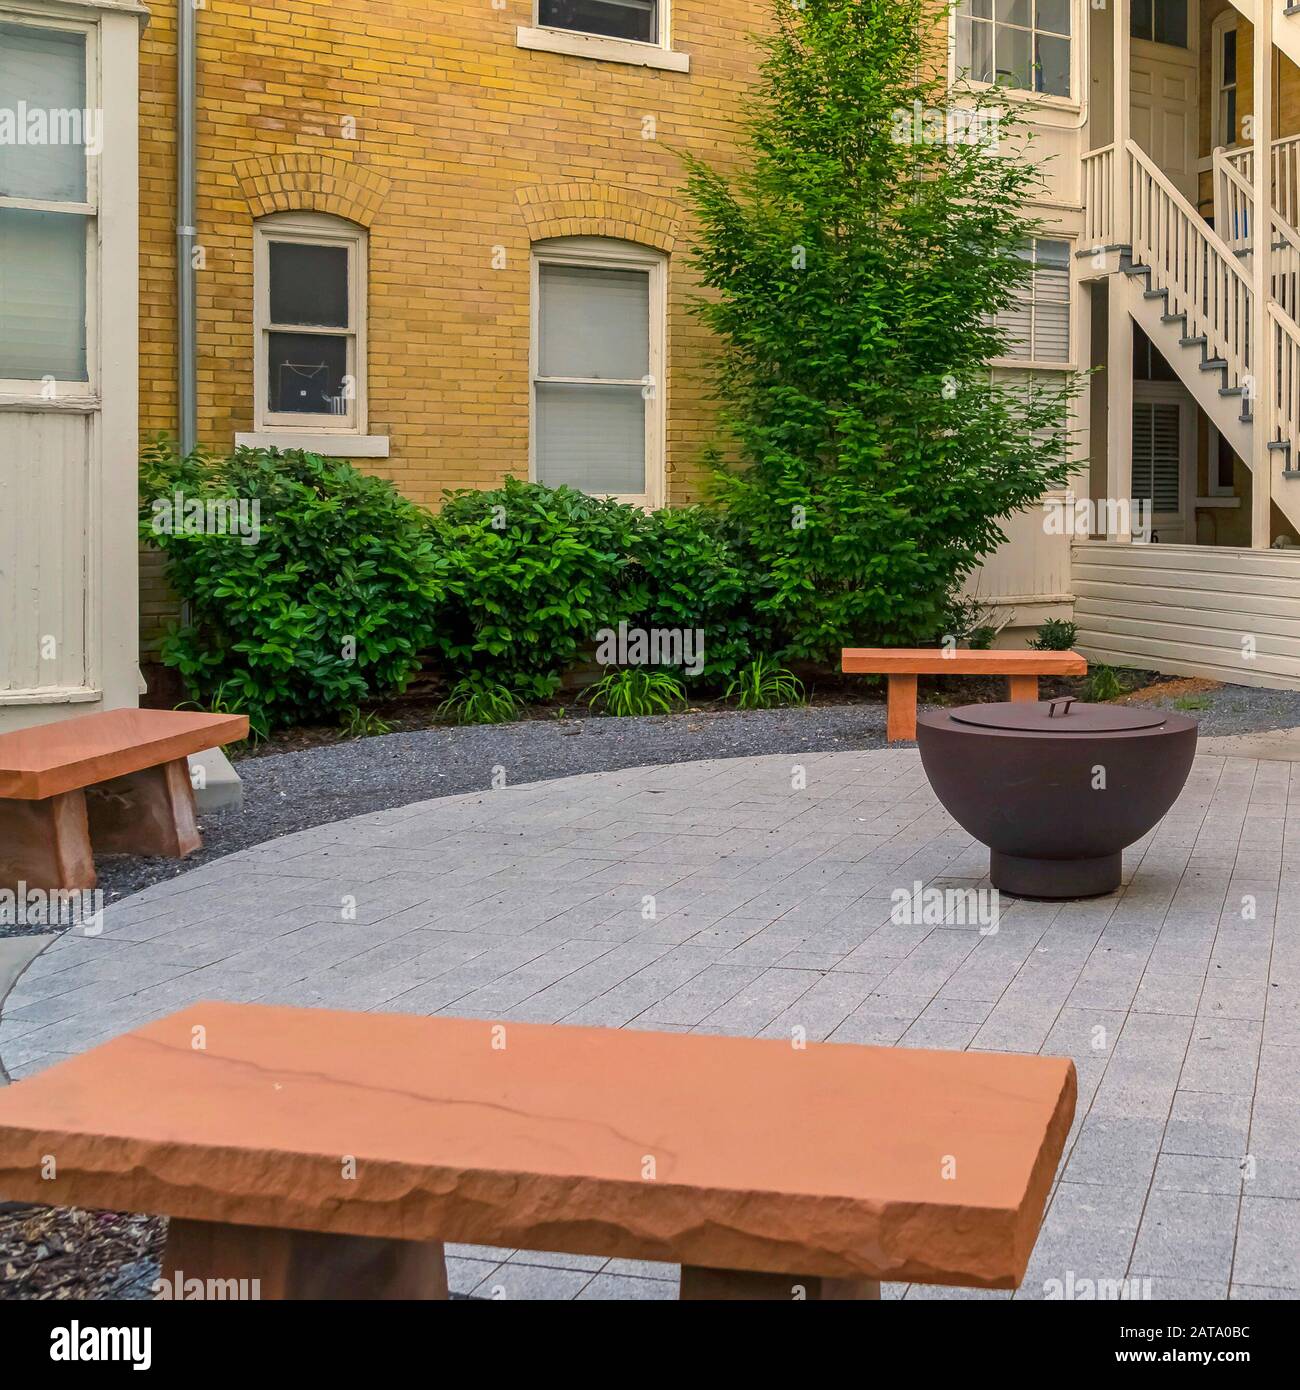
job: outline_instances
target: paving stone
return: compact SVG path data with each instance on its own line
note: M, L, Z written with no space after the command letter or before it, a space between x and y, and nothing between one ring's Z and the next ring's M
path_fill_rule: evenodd
M1300 772L1243 758L1201 758L1171 815L1125 855L1125 888L1105 898L1061 905L1002 899L996 934L960 923L894 922L895 888L986 888L986 854L938 808L912 749L730 759L624 771L434 800L296 834L165 881L107 910L100 937L65 932L31 965L0 1010L0 1060L16 1080L113 1034L207 997L681 1031L698 1029L850 1043L1039 1052L1075 1059L1080 1099L1061 1175L1020 1297L1117 1296L1150 1279L1150 1297L1215 1297L1297 1295L1300 1245L1300 860L1288 798ZM675 1296L675 1266L458 1246L448 1249L455 1289L479 1296L617 1298ZM977 1291L887 1285L884 1298L987 1298ZM790 784L795 761L809 773L803 791ZM356 899L355 921L341 918L346 894Z
M1242 1198L1236 1252L1232 1273L1234 1282L1292 1289L1300 1286L1300 1199L1286 1199L1248 1195Z
M1236 1196L1161 1190L1150 1192L1140 1226L1130 1268L1134 1274L1221 1281L1226 1291L1232 1267L1238 1204Z

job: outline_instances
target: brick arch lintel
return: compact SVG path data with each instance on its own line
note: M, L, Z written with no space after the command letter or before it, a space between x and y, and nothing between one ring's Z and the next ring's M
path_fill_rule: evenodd
M680 209L671 200L621 185L590 181L576 181L527 186L515 193L531 242L567 236L606 237L621 239L672 253L680 230Z
M240 161L234 165L234 174L255 218L278 212L311 211L335 215L370 228L390 189L391 179L374 169L339 157L308 151L291 151Z

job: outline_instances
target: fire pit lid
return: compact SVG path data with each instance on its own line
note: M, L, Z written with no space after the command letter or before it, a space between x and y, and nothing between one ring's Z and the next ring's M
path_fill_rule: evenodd
M994 703L964 706L950 711L951 717L960 723L996 729L1061 734L1103 734L1156 728L1166 723L1166 714L1157 710L1078 702L1072 697L1066 696L1051 701Z

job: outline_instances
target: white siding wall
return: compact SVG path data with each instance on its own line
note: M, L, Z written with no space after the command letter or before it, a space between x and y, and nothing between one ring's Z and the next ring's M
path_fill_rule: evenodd
M1300 552L1230 548L1084 542L1074 545L1075 618L1080 630L1077 646L1090 660L1188 675L1201 675L1234 683L1300 690Z
M5 596L5 621L0 624L0 692L10 701L29 699L33 702L91 698L88 680L86 575L88 570L87 513L90 486L91 418L84 414L0 412L0 592Z

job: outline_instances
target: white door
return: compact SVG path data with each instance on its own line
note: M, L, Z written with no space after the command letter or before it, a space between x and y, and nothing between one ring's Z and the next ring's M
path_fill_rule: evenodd
M1198 61L1196 0L1148 0L1132 7L1131 22L1132 39L1130 116L1132 137L1194 207L1197 203Z

